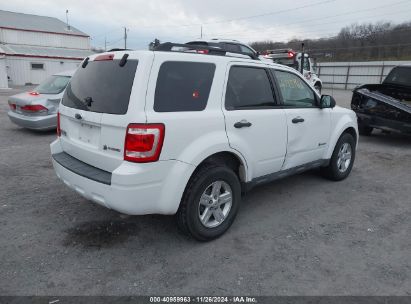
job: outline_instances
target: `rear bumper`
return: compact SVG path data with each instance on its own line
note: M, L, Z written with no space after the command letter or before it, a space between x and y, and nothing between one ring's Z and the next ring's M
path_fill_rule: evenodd
M35 130L51 130L56 128L57 126L57 116L58 115L54 114L43 116L29 116L10 111L8 111L8 115L11 121L16 124L22 127Z
M178 209L181 198L188 180L196 167L176 160L160 161L153 163L137 164L128 162L124 162L111 173L111 177L110 184L100 182L84 176L79 171L71 170L62 165L53 158L53 166L57 175L66 185L74 190L84 197L103 206L117 211L122 213L134 215L153 214L174 214ZM58 139L51 144L52 156L62 152L59 140Z

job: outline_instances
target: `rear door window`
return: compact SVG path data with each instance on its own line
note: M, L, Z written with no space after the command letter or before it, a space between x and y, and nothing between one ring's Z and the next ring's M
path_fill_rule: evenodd
M69 107L87 111L112 114L126 114L128 109L129 101L134 78L138 63L138 60L128 60L123 67L119 66L120 60L110 60L108 61L90 61L85 68L80 67L75 73L66 89L62 100L62 104Z
M202 111L206 107L215 71L215 65L211 63L189 62L178 62L170 61L162 64L158 75L155 93L154 104L154 110L157 112L169 112L192 111Z
M231 67L227 84L225 103L226 110L255 109L264 108L276 106L272 88L267 71L263 68L259 68L240 66Z

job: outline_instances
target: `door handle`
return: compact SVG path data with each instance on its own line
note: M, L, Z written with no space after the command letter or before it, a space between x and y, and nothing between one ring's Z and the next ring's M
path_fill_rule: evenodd
M239 128L248 127L252 126L252 123L251 123L246 120L242 120L240 121L235 123L234 126L235 128Z
M298 116L298 117L292 119L292 123L294 123L295 124L304 122L304 119Z

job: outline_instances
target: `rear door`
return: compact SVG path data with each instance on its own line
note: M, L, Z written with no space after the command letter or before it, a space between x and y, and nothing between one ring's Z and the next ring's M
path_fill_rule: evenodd
M149 69L148 57L140 59L134 56L129 56L125 64L121 67L120 62L125 53L119 52L109 56L105 54L97 56L95 60L91 59L85 67L80 66L72 78L65 91L60 108L61 142L64 151L74 157L95 167L108 171L113 171L123 160L125 134L128 123L134 123L145 122L144 105L144 96L147 79L135 71ZM135 82L139 83L133 86Z
M226 125L226 130L229 141L231 147L242 153L247 161L252 178L263 176L281 170L286 152L287 134L287 127L285 111L279 107L276 101L276 95L274 94L272 81L268 71L265 66L259 65L232 63L228 67L223 107Z

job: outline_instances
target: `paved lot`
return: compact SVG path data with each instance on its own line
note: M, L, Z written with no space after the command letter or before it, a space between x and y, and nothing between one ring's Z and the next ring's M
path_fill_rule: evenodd
M361 137L356 161L351 177L339 183L324 180L312 171L257 188L244 198L242 207L232 228L220 239L207 243L199 243L180 234L175 227L173 217L161 216L127 217L90 203L65 186L56 178L50 162L49 145L55 137L54 132L34 133L12 125L7 116L7 97L2 93L0 102L0 295L171 295L233 295L411 295L411 186L411 139L406 137L378 133L368 138ZM350 92L334 91L338 104L349 105Z

